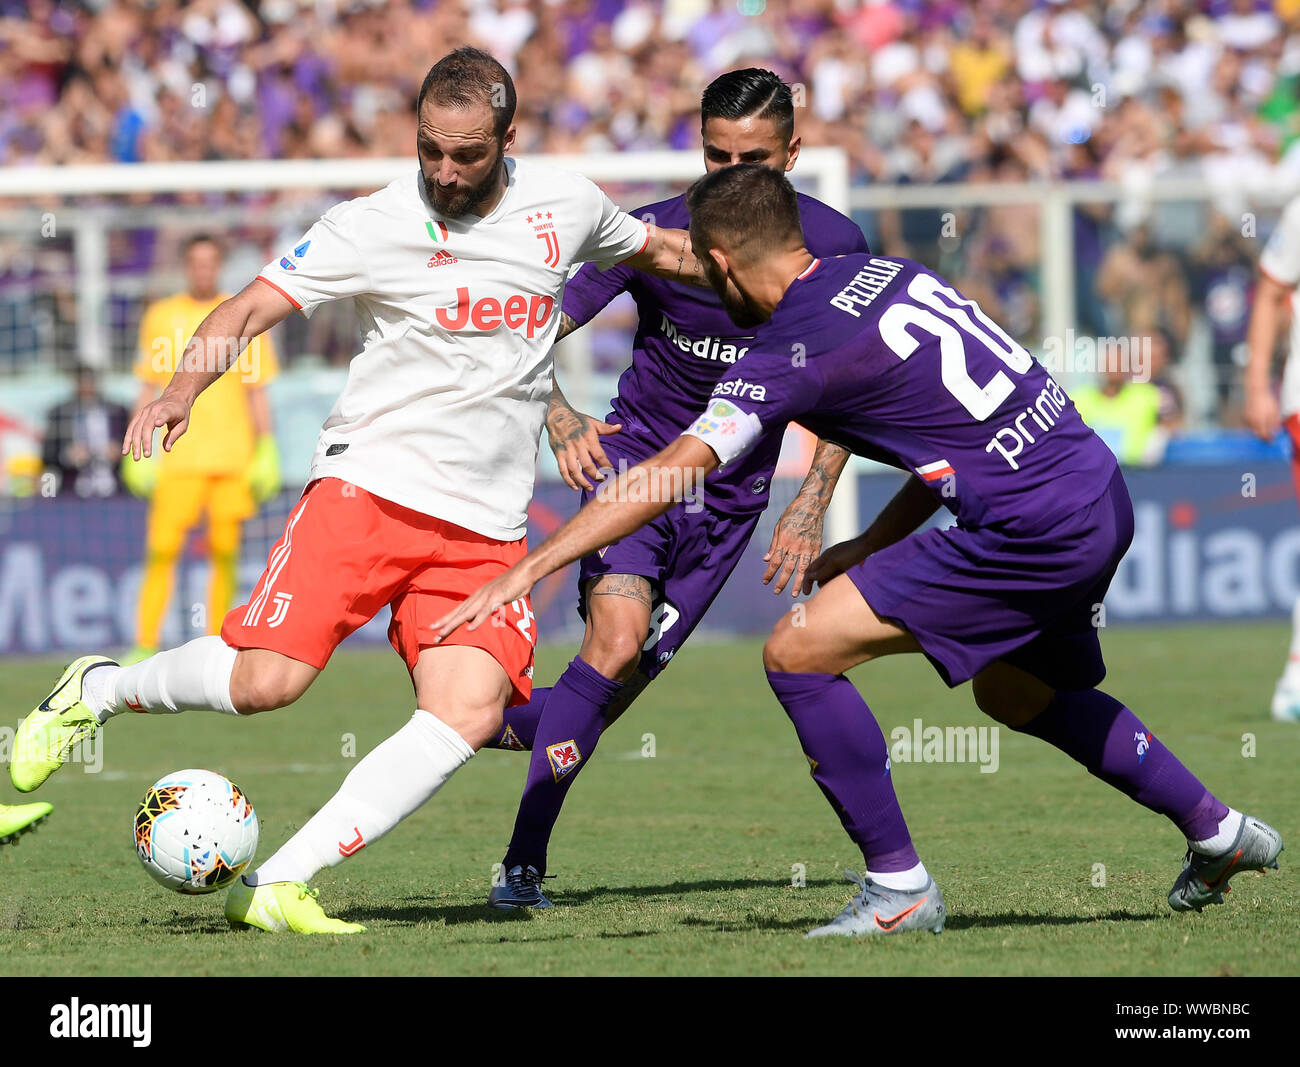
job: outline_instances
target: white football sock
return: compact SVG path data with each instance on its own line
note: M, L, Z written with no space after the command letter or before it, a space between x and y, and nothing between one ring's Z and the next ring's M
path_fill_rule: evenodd
M131 666L93 668L84 675L83 699L101 722L126 711L159 714L172 714L188 710L209 710L238 715L231 700L230 683L237 652L217 635L195 639L177 648L159 653Z
M923 864L919 862L913 867L904 871L877 873L869 870L865 873L867 879L886 888L902 892L918 891L924 888L929 880L929 876Z
M325 867L333 866L385 835L430 798L475 752L457 732L430 713L417 709L409 723L366 755L347 776L338 792L281 848L245 880L251 885L288 881L307 882Z
M1205 855L1214 856L1225 852L1234 842L1241 826L1243 814L1237 810L1229 808L1228 813L1219 824L1218 831L1213 837L1199 841L1188 841L1189 846L1193 851Z
M1293 607L1292 632L1288 660L1278 685L1279 689L1293 692L1300 690L1300 598L1297 598Z

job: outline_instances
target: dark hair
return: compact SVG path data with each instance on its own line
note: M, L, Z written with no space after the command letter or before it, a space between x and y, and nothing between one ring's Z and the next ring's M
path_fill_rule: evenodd
M780 137L787 143L792 139L794 128L794 109L791 89L777 74L765 69L751 67L724 73L711 82L704 90L701 101L701 126L714 117L735 120L751 117L773 120Z
M206 232L200 232L191 235L185 239L182 245L182 255L188 255L192 248L200 244L211 244L220 252L223 250L220 242L213 234Z
M697 256L704 257L710 248L719 248L732 253L745 253L756 243L772 250L803 242L797 193L781 171L759 164L739 164L717 170L696 181L687 192L691 239Z
M417 117L427 96L436 103L464 109L478 104L485 104L493 110L495 119L494 134L500 140L513 122L517 101L516 90L509 74L501 64L487 52L467 45L450 52L431 67L422 84L416 102Z

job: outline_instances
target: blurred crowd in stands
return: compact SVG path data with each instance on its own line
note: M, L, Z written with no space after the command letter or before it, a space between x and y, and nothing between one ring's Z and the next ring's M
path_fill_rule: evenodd
M0 0L0 164L406 155L415 141L412 102L429 62L459 42L487 47L512 70L519 90L519 151L600 151L697 145L699 89L718 73L736 66L766 65L802 88L801 132L810 144L840 144L849 151L858 180L884 182L1092 175L1111 177L1230 169L1251 181L1267 173L1300 133L1295 77L1300 66L1300 0L886 0L78 0Z
M716 73L748 64L773 68L795 87L798 131L808 145L841 145L849 154L854 185L1109 179L1137 192L1165 178L1193 176L1244 192L1300 183L1300 0L192 0L0 0L0 165L411 155L416 135L412 102L430 62L461 42L487 47L512 70L519 92L517 152L594 152L699 146L698 95ZM1136 212L1122 203L1079 207L1074 222L1077 329L1087 334L1155 338L1175 381L1193 334L1213 372L1198 414L1230 423L1237 417L1240 365L1256 261L1265 233L1244 232L1233 202ZM1042 327L1038 205L1027 203L955 212L956 240L945 240L946 213L931 209L857 213L874 249L923 260L941 271L1027 344ZM114 269L156 279L169 274L168 242L118 243ZM355 339L352 322L324 317L301 339L331 363L350 359ZM1157 405L1169 427L1182 420L1179 391L1170 386ZM0 367L20 365L22 356L3 352L11 331L0 307ZM0 265L0 297L15 268ZM130 307L161 292L152 281ZM135 323L123 320L119 334L130 343Z

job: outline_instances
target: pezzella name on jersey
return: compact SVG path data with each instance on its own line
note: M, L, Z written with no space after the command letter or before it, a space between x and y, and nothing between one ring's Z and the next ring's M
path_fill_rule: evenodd
M463 330L470 326L477 331L491 331L501 326L513 331L523 330L530 340L549 321L555 303L552 296L512 294L502 300L487 296L471 302L468 287L459 287L456 291L457 301L454 308L439 307L435 309L435 318L442 328L453 331Z
M747 346L740 347L716 337L708 337L693 339L680 332L675 324L666 315L661 313L660 329L666 340L684 352L705 360L716 361L728 364L733 363L747 352Z

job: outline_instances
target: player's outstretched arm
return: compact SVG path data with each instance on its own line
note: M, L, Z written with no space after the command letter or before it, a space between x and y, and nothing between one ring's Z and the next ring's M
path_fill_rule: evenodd
M623 264L667 279L703 288L709 287L700 262L693 253L688 230L666 228L647 223L649 238L642 251L624 260Z
M435 639L440 641L463 623L474 629L487 622L499 608L525 596L540 579L570 563L633 532L682 501L698 493L706 476L718 466L718 458L711 447L695 437L684 434L655 456L630 468L605 484L592 500L537 548L495 580L483 586L451 612L432 624Z
M802 587L805 594L811 592L814 583L823 585L872 554L896 543L912 533L939 509L939 502L924 482L913 474L862 535L829 548L809 565L805 573Z
M152 455L154 431L160 427L168 427L162 445L168 452L187 429L190 411L199 394L234 363L249 341L284 319L294 308L287 298L271 286L255 280L234 296L221 303L205 318L189 341L172 377L159 398L138 408L127 429L122 446L122 455L131 454L135 461Z
M769 584L776 577L773 593L779 595L789 583L792 596L797 596L803 588L803 577L810 563L821 553L824 516L839 478L850 457L850 452L841 446L819 439L810 467L799 492L787 507L775 526L768 552L764 557L767 567L763 576L763 584Z
M617 424L610 424L580 412L570 404L560 388L553 369L552 376L552 393L546 419L548 438L563 480L573 489L593 489L590 480L598 482L604 480L603 469L611 467L600 443L600 437L617 433L622 427Z
M1250 430L1265 440L1272 440L1281 425L1279 405L1272 388L1272 359L1277 337L1285 320L1285 306L1293 290L1261 272L1258 277L1247 333L1248 360L1244 373L1245 401L1245 418Z

